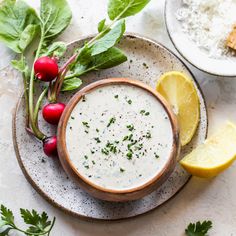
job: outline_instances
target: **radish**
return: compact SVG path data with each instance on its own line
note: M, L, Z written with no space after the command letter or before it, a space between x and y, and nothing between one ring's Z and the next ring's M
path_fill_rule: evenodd
M53 137L49 137L43 140L43 149L45 154L49 157L54 157L58 156L57 149L57 137L55 136L51 136Z
M47 82L49 82L55 79L58 75L59 70L58 65L56 59L45 56L43 57L41 57L35 61L34 65L34 69L35 75L38 79Z
M51 124L56 125L58 124L61 116L64 110L66 105L63 103L52 103L45 105L42 110L42 113L44 120Z

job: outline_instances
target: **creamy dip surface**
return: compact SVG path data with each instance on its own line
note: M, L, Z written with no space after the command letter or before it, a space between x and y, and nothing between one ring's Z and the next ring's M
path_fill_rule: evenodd
M71 161L80 174L89 181L98 186L114 190L124 190L137 187L142 185L153 178L162 169L170 155L172 149L173 139L173 135L170 121L166 111L156 98L148 92L138 87L122 84L115 85L107 85L92 91L83 97L73 110L69 119L66 131L66 145Z

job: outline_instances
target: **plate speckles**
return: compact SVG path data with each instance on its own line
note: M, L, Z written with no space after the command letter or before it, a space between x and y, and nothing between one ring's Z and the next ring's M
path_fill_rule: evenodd
M136 216L147 212L159 206L175 195L187 182L190 177L178 164L173 174L170 177L161 187L151 194L140 200L123 203L112 203L98 200L91 197L83 191L72 181L65 174L58 160L45 157L42 150L42 144L27 134L24 128L25 119L24 114L24 99L20 99L16 111L15 117L13 123L13 139L16 152L19 163L27 179L40 194L51 203L65 211L76 216L105 220L111 220L122 219ZM186 74L193 79L199 95L201 106L201 120L196 134L191 143L186 146L182 151L181 156L187 153L198 144L203 142L207 133L207 114L204 99L197 83L190 72L180 60L164 47L153 41L132 35L127 35L121 42L119 47L125 51L128 56L129 60L124 64L114 68L97 72L90 73L82 78L84 82L83 86L97 80L112 77L127 77L139 80L150 85L155 88L158 79L162 73L172 70L178 70ZM63 60L67 59L71 54L75 48L81 45L84 40L80 40L69 45L69 49ZM45 124L40 115L39 120L40 127L48 134L57 132L46 124ZM73 94L65 94L61 97L61 101L68 101Z

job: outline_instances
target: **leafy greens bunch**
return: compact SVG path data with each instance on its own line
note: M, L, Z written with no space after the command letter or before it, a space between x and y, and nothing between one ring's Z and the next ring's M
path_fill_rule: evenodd
M104 69L113 67L125 62L127 58L123 52L115 46L121 39L125 31L125 18L137 14L148 4L150 0L108 0L108 12L109 20L104 19L99 22L98 27L98 34L88 42L85 43L83 47L76 49L73 55L59 70L55 79L42 87L41 94L36 98L34 91L36 90L35 83L39 81L35 72L35 68L28 63L26 59L27 49L33 45L32 42L38 45L34 54L34 66L41 57L52 58L57 61L63 56L67 49L67 45L62 42L54 41L69 25L72 17L72 13L66 0L41 0L40 10L39 14L25 2L22 0L3 0L0 6L0 40L11 49L18 54L18 59L12 61L12 66L22 73L24 84L24 95L26 103L27 120L26 125L27 130L46 145L48 141L52 143L52 139L48 138L40 129L38 125L38 114L43 99L48 93L48 99L50 103L57 103L58 96L61 91L70 91L79 88L82 82L80 79L81 76L91 71ZM53 115L61 116L62 105L60 111ZM51 154L53 150L46 150L45 154ZM55 148L56 144L50 146ZM47 116L52 116L52 113Z
M6 236L11 232L9 231L15 230L29 236L36 236L45 235L49 236L55 222L55 216L52 221L49 220L47 214L43 211L41 215L34 210L30 211L26 209L20 209L21 216L24 221L28 226L29 227L25 230L21 229L17 227L14 221L14 216L11 210L6 208L3 204L0 207L0 236Z

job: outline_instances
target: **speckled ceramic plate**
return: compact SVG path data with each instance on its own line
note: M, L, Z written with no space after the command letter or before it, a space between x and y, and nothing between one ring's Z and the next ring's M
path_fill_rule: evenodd
M220 59L210 58L207 53L207 52L199 48L196 43L189 39L188 35L184 33L182 29L181 22L177 20L176 15L177 10L184 7L183 0L166 0L165 5L165 18L167 30L172 41L175 47L182 56L190 63L197 68L205 72L213 75L229 77L236 77L236 57L224 58Z
M140 200L123 203L114 203L98 200L90 196L82 190L70 179L65 174L57 159L46 158L43 153L41 144L32 137L26 133L24 128L25 122L24 113L25 109L22 97L18 104L15 115L13 125L13 136L16 153L19 163L27 179L38 192L47 200L54 205L67 212L76 216L96 219L109 220L123 219L136 216L147 212L159 206L175 195L187 182L190 177L178 164L170 177L161 187L151 194ZM198 144L203 142L207 133L207 114L204 99L199 87L196 81L191 73L179 58L163 46L154 41L137 36L131 35L126 35L119 45L120 48L125 51L129 59L126 63L114 68L97 72L91 73L83 77L83 86L94 81L111 77L127 77L139 80L154 87L162 73L173 70L181 71L188 75L193 80L199 95L201 107L201 118L199 126L195 136L190 144L183 149L181 155L188 153L194 147ZM88 38L74 42L69 45L69 49L62 61L66 60L70 56L74 49L82 44ZM51 134L56 131L47 125L42 121L42 117L39 117L39 123L42 128L47 134ZM61 101L68 101L72 95L62 95Z

